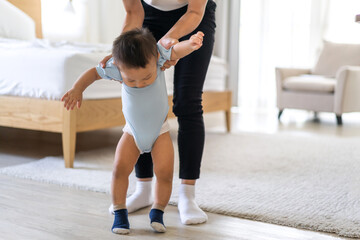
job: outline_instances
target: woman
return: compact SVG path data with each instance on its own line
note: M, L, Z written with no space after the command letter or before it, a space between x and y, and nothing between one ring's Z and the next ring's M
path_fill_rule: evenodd
M176 64L174 76L173 111L177 118L179 124L178 143L180 162L179 176L182 181L179 190L179 200L178 207L182 224L199 224L207 221L207 215L200 209L195 201L195 184L200 175L200 169L205 137L202 106L202 90L214 43L215 27L215 13L216 5L213 0L123 0L126 13L123 32L136 28L145 27L149 29L155 37L165 48L169 48L180 40L189 38L194 32L201 31L205 34L202 48L175 63L170 61L164 64L165 68ZM151 153L140 155L135 167L136 175L138 179L135 192L126 200L129 213L152 204L151 184L153 175ZM111 56L107 56L101 63L104 67L106 62Z

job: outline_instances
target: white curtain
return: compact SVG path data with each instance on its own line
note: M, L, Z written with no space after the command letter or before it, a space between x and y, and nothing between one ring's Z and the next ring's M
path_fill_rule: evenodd
M74 13L65 11L65 7L69 2L69 0L42 0L42 17L44 38L52 40L63 40L94 43L112 43L115 37L119 35L121 31L125 15L125 11L121 0L71 0L75 11Z
M239 102L240 107L248 110L263 109L271 110L275 108L276 100L274 67L292 67L309 68L313 67L319 53L323 39L339 42L360 42L360 24L355 24L355 15L360 13L360 0L354 0L241 0L240 25Z
M314 61L314 54L322 34L319 30L323 28L323 8L326 7L326 1L317 0L313 1L309 0L254 0L250 1L244 0L241 2L240 25L240 58L239 69L240 73L239 82L239 106L245 109L266 109L275 107L275 73L274 69L276 66L291 67L309 67L313 65ZM315 31L319 36L312 37Z
M232 90L232 99L233 105L236 105L238 100L238 87L239 71L238 67L239 63L239 30L240 18L239 20L240 12L240 0L216 0L217 7L216 12L216 29L215 38L214 55L224 59L228 62L228 69L227 88Z

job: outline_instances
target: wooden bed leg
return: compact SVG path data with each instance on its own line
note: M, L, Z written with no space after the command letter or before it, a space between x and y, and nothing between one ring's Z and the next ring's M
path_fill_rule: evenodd
M225 111L226 122L227 132L230 132L231 130L231 115L232 99L232 92L230 91L228 91L227 96L227 107Z
M63 154L66 168L73 168L74 159L75 155L76 139L76 108L74 108L74 110L69 111L64 108L63 109L63 130L62 134Z
M226 124L227 132L230 132L231 130L231 112L232 111L229 110L225 111Z

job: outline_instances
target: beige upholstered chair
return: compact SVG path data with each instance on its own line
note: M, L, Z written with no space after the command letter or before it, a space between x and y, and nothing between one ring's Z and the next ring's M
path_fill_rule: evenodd
M360 44L345 44L333 43L325 41L324 46L317 63L313 69L276 68L277 98L277 106L279 110L278 118L280 118L285 108L291 108L308 110L316 112L332 112L336 114L338 126L342 124L342 115L343 113L360 111Z

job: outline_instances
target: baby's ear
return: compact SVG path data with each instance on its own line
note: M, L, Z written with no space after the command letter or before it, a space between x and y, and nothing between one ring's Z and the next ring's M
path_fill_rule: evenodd
M158 61L160 57L160 54L158 50L157 52L157 56L158 54L157 59Z

